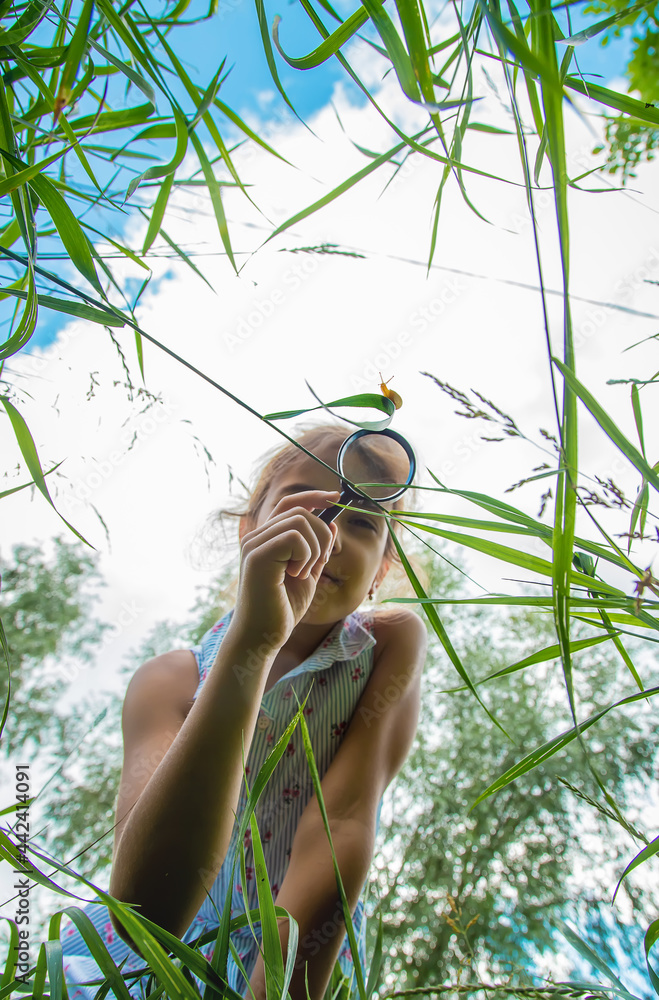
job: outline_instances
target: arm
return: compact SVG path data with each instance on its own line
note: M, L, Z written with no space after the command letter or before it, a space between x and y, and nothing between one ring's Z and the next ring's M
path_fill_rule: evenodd
M264 523L244 535L238 602L234 616L198 698L191 704L198 680L192 652L181 651L156 658L139 669L127 692L123 715L124 761L118 801L116 837L110 891L117 899L139 904L142 914L181 937L198 911L222 866L230 841L243 776L242 752L248 753L268 675L277 653L310 603L336 533L310 511L331 501L337 494L313 490L281 500ZM118 924L117 931L132 943Z
M377 808L384 791L406 759L416 731L420 702L420 683L426 645L426 628L416 614L398 612L380 625L376 638L380 651L371 676L356 709L343 742L321 783L336 856L350 909L353 913L369 870L375 839ZM276 902L288 910L299 924L300 946L290 990L293 1000L306 1000L305 968L307 964L311 1000L322 1000L345 934L345 924L328 841L317 800L314 796L303 813L295 835L289 866ZM259 958L250 981L257 1000L265 998L264 962ZM285 953L288 935L288 921L279 924Z

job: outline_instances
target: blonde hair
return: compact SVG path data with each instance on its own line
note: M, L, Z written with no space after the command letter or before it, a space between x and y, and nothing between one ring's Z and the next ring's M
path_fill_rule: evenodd
M265 454L258 465L251 490L245 500L234 508L223 508L215 512L213 519L221 522L226 518L239 518L246 517L252 520L256 520L275 477L286 472L304 453L298 445L317 458L321 448L335 447L337 456L341 446L352 431L343 424L313 424L299 429L294 441ZM390 533L388 533L384 554L384 558L392 562L400 560ZM401 496L391 504L391 510L403 509L403 499ZM393 526L396 531L396 522L394 518Z

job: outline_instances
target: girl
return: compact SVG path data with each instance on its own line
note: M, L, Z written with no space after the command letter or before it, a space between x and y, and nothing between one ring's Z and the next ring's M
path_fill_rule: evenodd
M415 613L397 610L368 614L357 610L384 579L395 552L383 517L373 508L347 508L328 526L315 514L338 500L338 477L291 444L280 450L263 468L246 510L240 516L241 565L236 606L194 648L161 655L139 667L128 688L123 713L124 763L119 790L110 894L140 906L140 912L187 942L217 924L229 886L239 817L244 806L243 744L248 781L254 778L274 744L308 693L305 709L338 863L353 918L363 966L365 921L360 896L371 862L383 792L406 758L416 731L426 631ZM256 809L273 896L299 923L299 949L290 990L292 1000L305 1000L307 976L311 1000L322 999L337 958L344 973L353 972L331 854L299 733L295 732ZM265 999L265 975L257 944L248 928L231 936L250 979L248 984L230 958L229 984L247 998ZM125 960L124 972L143 966L123 928L109 919L106 908L92 905L88 911L115 961ZM71 927L63 942L67 979L78 984L100 976L77 931ZM341 426L322 426L303 433L298 442L333 468L347 431ZM258 906L249 837L245 838L247 885L241 884L238 864L232 890L231 916ZM94 988L71 990L71 999L94 997ZM288 921L279 922L285 956Z

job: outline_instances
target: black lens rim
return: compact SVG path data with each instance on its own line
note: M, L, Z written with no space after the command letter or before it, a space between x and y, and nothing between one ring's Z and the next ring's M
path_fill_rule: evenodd
M393 493L387 496L377 498L378 503L390 502L400 497L411 484L416 472L416 456L409 442L400 434L388 428L379 431L360 429L348 437L340 447L337 458L337 471L341 479L342 491L348 490L360 499L364 499L362 495L355 492L349 485L344 476L343 467L343 459L346 452L353 442L367 435L377 435L389 437L402 446L406 453L410 462L410 468L406 484L400 487Z

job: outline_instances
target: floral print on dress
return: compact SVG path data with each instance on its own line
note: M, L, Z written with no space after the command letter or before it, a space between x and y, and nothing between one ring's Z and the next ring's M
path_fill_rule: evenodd
M351 675L352 681L356 681L360 679L364 676L364 672L362 666L357 666Z
M344 734L348 727L348 723L345 721L340 721L342 722L332 724L331 735L332 737L336 737L340 736Z
M289 788L288 787L283 789L282 796L286 804L290 804L292 801L300 796L300 789L298 784L295 784L293 787Z

